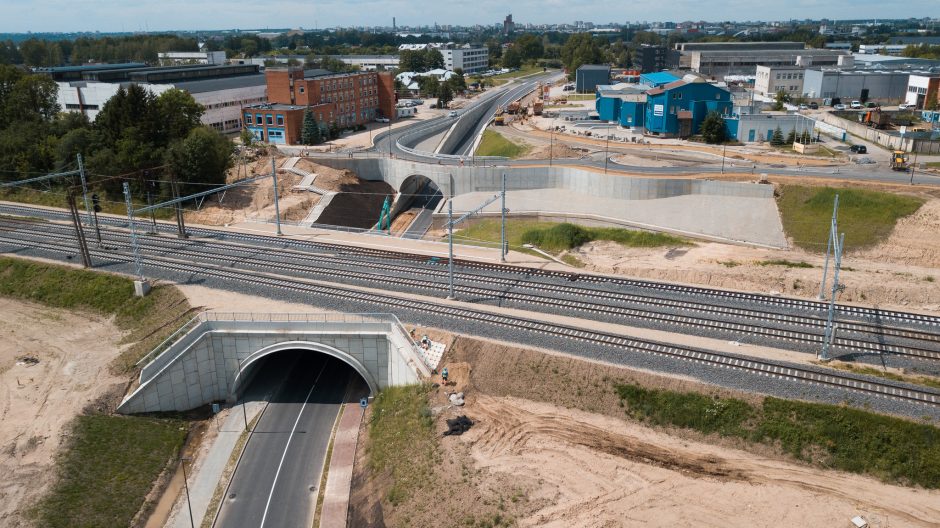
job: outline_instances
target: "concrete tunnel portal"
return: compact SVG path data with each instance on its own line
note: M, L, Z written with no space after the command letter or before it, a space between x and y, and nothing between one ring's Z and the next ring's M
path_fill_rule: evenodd
M399 189L399 197L392 211L391 215L393 220L399 213L412 209L425 209L433 211L444 197L443 193L437 182L427 176L419 174L414 174L405 178Z

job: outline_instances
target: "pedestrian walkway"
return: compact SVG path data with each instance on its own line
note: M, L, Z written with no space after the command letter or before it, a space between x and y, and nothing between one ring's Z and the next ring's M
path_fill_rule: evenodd
M346 404L340 419L333 442L333 446L319 524L319 528L345 528L347 524L347 518L352 479L361 421L364 413L364 408L357 404Z

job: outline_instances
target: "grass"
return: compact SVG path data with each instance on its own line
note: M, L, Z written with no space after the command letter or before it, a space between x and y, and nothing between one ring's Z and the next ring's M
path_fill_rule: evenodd
M851 250L873 246L887 238L899 219L914 213L925 201L920 198L881 192L857 189L784 185L781 189L778 204L784 229L795 245L804 249L821 253L825 250L828 237L834 196L839 194L839 210L838 215L839 231L845 233L845 250Z
M804 261L797 262L783 259L774 259L770 260L758 261L757 264L761 266L780 266L790 268L813 268L814 266Z
M588 101L588 100L592 101L596 99L596 94L570 94L565 96L567 100L572 101Z
M524 248L522 244L533 244L545 251L557 253L566 250L573 249L587 242L595 240L607 240L617 242L627 247L654 247L691 245L688 240L665 234L614 228L589 228L567 223L541 222L534 220L506 220L506 236L510 248L529 254L542 256L535 252ZM499 248L501 222L496 219L483 219L454 234L454 239L460 243ZM565 261L579 267L578 263Z
M398 505L404 502L416 491L431 485L434 481L434 466L440 463L440 456L433 428L433 421L428 404L428 393L431 385L410 385L385 388L374 400L369 425L367 452L369 469L377 473L388 473L393 483L384 499L393 505Z
M616 384L615 389L627 413L634 418L653 425L686 428L705 433L740 438L748 442L774 446L798 459L818 466L874 476L885 481L940 489L940 430L936 427L840 406L767 398L759 405L732 398L712 397L700 394L645 388L631 384Z
M521 145L511 141L501 134L495 131L489 130L485 130L481 141L475 153L478 156L497 156L509 158L517 158L523 155L530 150L529 146Z
M93 415L78 417L72 429L67 448L58 463L58 478L50 492L36 507L38 525L52 528L61 527L76 528L110 526L128 526L143 504L155 481L170 459L176 457L185 439L188 428L184 422L171 419Z
M926 162L926 167L929 168L933 168L940 169L940 162Z
M67 205L65 195L65 191L57 189L48 192L34 189L22 188L0 190L0 200L66 209ZM125 201L110 201L103 198L100 202L101 212L111 214L126 216L127 212ZM173 209L164 208L155 211L155 217L160 219L169 218L175 214ZM81 214L85 214L84 202L82 197L80 193L76 197L76 204ZM134 203L135 207L141 207L146 203ZM91 198L89 193L89 204Z
M173 332L191 311L187 300L179 290L170 286L156 286L147 297L134 297L133 280L121 276L13 258L0 258L0 295L39 303L51 307L90 312L106 316L114 316L115 325L128 333L122 342L132 344L115 360L114 367L117 372L130 372L136 362L167 336Z

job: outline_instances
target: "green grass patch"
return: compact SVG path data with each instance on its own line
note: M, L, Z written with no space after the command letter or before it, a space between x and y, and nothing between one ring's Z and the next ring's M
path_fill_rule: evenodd
M567 223L541 222L534 220L506 220L506 237L511 249L539 256L536 252L523 248L523 244L534 244L544 251L557 253L575 248L587 242L597 240L607 240L617 242L628 247L645 247L686 246L691 244L688 240L665 234L614 228L589 228ZM497 219L482 219L454 234L455 242L499 248L501 222Z
M567 100L572 101L588 101L588 100L592 101L596 99L596 94L570 94L566 96Z
M726 260L724 261L717 261L719 265L720 264L728 268L731 268L736 267L741 265L741 263L737 261L733 260Z
M0 200L35 205L68 209L64 189L54 189L50 191L44 191L26 188L0 189ZM127 216L127 209L124 201L110 201L102 199L99 203L103 213ZM164 208L155 211L155 217L159 219L169 218L175 214L173 209ZM85 214L85 209L83 197L79 193L76 197L76 204L80 213ZM143 207L145 203L134 202L135 207ZM89 204L93 193L89 190Z
M845 250L851 250L873 246L887 238L899 219L914 213L925 202L921 198L857 189L784 185L781 189L778 204L784 229L795 245L801 248L819 253L824 253L827 243L834 196L839 193L839 210L838 214L839 230L845 233Z
M402 504L416 491L432 485L434 468L440 461L441 456L437 446L431 413L428 404L428 393L431 385L410 385L385 388L374 400L370 419L367 449L369 467L372 472L389 474L393 483L384 499L393 505Z
M566 254L561 256L560 260L573 267L582 268L586 267L586 264L576 256L570 254Z
M481 156L499 156L509 158L517 158L523 155L530 150L530 147L513 142L498 132L491 130L485 130L481 141L476 151L476 155Z
M818 466L871 475L886 481L940 489L940 430L936 427L840 406L767 398L759 406L739 399L645 388L630 384L618 384L614 386L627 413L635 419L654 425L687 428L704 433L741 438L748 442L771 445L796 458Z
M940 162L926 162L926 167L940 169Z
M39 526L71 528L114 526L128 526L141 508L156 479L170 460L177 456L186 436L188 428L185 422L169 419L94 415L78 417L73 426L67 447L59 461L57 480L50 492L35 508Z
M133 280L121 276L14 258L0 258L0 295L7 297L39 303L50 307L91 312L101 315L113 315L117 326L128 333L123 342L133 344L113 363L118 372L129 372L136 362L179 326L191 312L188 302L181 292L172 286L156 286L147 297L134 297Z
M761 266L778 266L790 268L813 268L814 266L804 261L799 261L799 262L782 259L775 259L771 260L758 261L757 264Z

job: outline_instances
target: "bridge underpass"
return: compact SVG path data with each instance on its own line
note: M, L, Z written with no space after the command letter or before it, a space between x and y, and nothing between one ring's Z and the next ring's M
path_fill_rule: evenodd
M420 239L430 229L434 212L444 197L442 191L434 181L426 176L415 174L405 178L401 185L398 198L392 210L392 221L394 226L395 219L402 215L407 215L406 223L395 232L403 238Z

